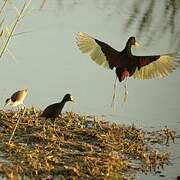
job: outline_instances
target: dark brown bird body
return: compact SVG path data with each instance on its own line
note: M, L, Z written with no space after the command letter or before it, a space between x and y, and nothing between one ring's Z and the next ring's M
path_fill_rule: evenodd
M70 101L74 101L72 96L70 94L66 94L60 103L55 103L48 106L47 106L41 115L41 117L50 118L55 118L59 116L60 115L63 108L66 102Z
M155 61L160 58L160 55L154 56L136 56L132 55L131 50L131 46L134 45L135 45L135 39L134 37L130 37L125 47L122 51L118 51L114 49L110 46L96 39L95 38L96 43L100 46L103 53L104 53L109 64L110 69L114 69L112 68L116 67L116 74L120 82L124 80L126 78L124 77L132 76L135 72L136 70L140 70L141 67L145 66L154 61Z
M52 104L47 107L46 107L41 116L42 117L51 118L55 118L59 116L60 115L63 108L65 104L65 102L61 103L63 102L59 103L56 103Z

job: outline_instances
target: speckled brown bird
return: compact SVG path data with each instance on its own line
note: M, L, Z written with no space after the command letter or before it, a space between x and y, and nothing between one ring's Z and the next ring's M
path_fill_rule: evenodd
M46 107L42 114L41 113L41 117L45 117L46 119L49 118L55 118L59 116L60 115L63 108L66 102L71 101L75 102L74 101L73 95L72 97L70 94L66 94L63 98L61 102L52 104Z
M11 97L6 99L4 107L7 105L12 105L10 106L14 107L18 106L22 104L24 107L25 105L23 103L24 100L27 95L28 91L27 89L23 89L21 90L20 90L14 93Z

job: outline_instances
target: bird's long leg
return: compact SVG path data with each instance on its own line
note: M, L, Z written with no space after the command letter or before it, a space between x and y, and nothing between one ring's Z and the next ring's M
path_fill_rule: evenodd
M16 112L21 112L21 108L22 109L20 105L18 105L17 108L18 111Z
M11 108L11 110L16 112L16 113L20 111L19 105L12 105Z
M22 104L23 108L26 108L26 106L23 102Z
M117 76L116 75L115 81L113 86L112 99L111 107L114 108L115 97L116 93L117 80Z
M19 107L15 106L13 106L12 105L11 110L13 113L14 114L13 117L16 117L18 115L19 111Z
M22 116L23 118L25 114L27 109L25 108L23 109L22 110Z
M25 104L24 103L20 104L22 105L21 108L21 110L25 110L26 108Z
M124 88L125 88L124 101L122 102L127 103L128 99L128 87L127 80L128 82L128 77L126 77L125 80Z
M8 110L11 111L13 115L11 116L14 117L18 114L16 113L14 113L14 107L12 105L11 108Z

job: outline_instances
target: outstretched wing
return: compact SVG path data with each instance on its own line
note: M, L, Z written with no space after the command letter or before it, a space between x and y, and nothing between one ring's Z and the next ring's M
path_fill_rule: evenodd
M138 67L133 75L134 78L143 80L147 79L151 79L156 77L160 77L162 78L166 76L170 73L172 72L179 66L180 62L178 59L176 54L166 54L166 55L148 56L134 56L134 60L135 60Z
M77 35L77 44L82 53L88 53L93 61L97 63L97 64L106 68L110 68L112 69L116 66L118 59L119 52L107 44L96 39L95 39L87 34L82 32L79 32Z

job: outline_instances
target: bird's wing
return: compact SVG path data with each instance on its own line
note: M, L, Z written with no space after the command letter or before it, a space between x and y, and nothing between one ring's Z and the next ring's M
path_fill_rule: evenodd
M26 90L21 90L16 92L11 96L11 100L14 102L17 101L21 101L19 100L23 101L27 94L27 90L25 89Z
M11 99L13 102L18 101L21 99L22 91L18 91L14 93L11 97Z
M138 67L133 75L134 78L143 80L146 79L151 79L156 77L160 77L162 78L166 76L170 73L174 71L180 64L180 62L177 57L177 54L166 54L166 55L148 56L134 56L134 60L136 61L137 68Z
M47 115L47 117L52 115L54 111L53 106L54 108L54 104L47 106L44 110L41 115L41 117L46 117Z
M61 106L57 108L57 107L59 104L60 103L56 103L52 104L46 107L43 112L42 111L41 117L52 117L56 115L57 113L61 113L62 107Z
M109 68L114 69L112 68L116 66L116 61L118 57L119 53L118 51L114 49L110 46L107 44L96 39L95 39L87 34L82 32L79 32L77 35L77 44L82 53L88 53L94 62L95 62L99 65L105 68Z

